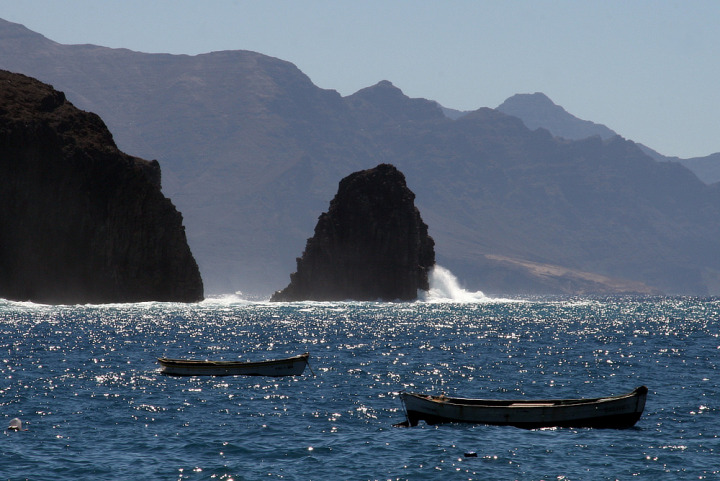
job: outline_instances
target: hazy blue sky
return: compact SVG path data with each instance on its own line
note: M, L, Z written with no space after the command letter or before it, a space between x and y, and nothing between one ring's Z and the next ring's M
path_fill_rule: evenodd
M601 0L597 1L367 0L246 1L240 0L0 0L0 18L21 24L57 42L66 44L87 43L142 51L193 54L232 49L251 50L290 61L307 74L316 85L347 95L385 79L391 81L409 96L435 100L447 107L463 110L497 106L514 93L542 92L577 117L607 125L627 138L640 142L665 154L691 158L720 151L720 0L685 1Z

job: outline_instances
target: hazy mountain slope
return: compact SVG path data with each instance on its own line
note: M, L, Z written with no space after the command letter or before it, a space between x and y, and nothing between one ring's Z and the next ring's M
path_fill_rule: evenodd
M517 94L505 100L496 110L520 118L529 129L545 128L555 136L573 140L578 140L597 135L604 139L609 139L617 134L606 126L575 117L560 106L555 104L544 94L537 92L532 94Z
M712 184L720 182L720 153L715 153L704 157L697 157L685 159L675 158L670 158L671 161L677 161L692 171L704 182L708 184Z
M504 101L497 109L505 113L522 119L526 126L532 130L543 128L549 131L555 136L574 140L578 140L597 135L604 139L608 139L617 134L606 126L575 117L560 106L553 103L548 97L541 93L532 94L517 94ZM720 153L713 154L703 157L684 159L666 156L642 144L637 144L643 152L654 159L660 161L681 163L697 175L704 183L711 184L720 181Z
M720 230L718 190L700 183L689 171L676 164L657 163L642 153L634 143L617 138L605 142L598 138L572 142L558 139L542 130L531 131L517 118L486 108L451 121L433 101L409 98L387 81L342 98L337 92L317 88L299 69L287 62L246 51L220 52L195 56L152 55L100 47L59 45L21 27L0 21L0 68L20 71L56 85L79 107L96 112L105 119L119 146L129 153L161 161L164 191L184 214L189 242L201 269L207 293L239 290L266 295L286 285L297 256L343 176L387 162L402 170L436 245L437 262L451 268L469 288L498 292L576 292L651 291L641 283L673 293L720 293L720 256L716 255Z
M644 281L662 290L673 292L697 292L704 289L707 278L717 276L718 263L712 259L719 243L713 238L719 211L717 190L705 186L691 173L677 164L656 162L644 155L634 143L616 137L608 141L593 138L577 142L559 142L543 130L530 132L518 120L489 109L482 109L457 121L424 132L421 141L413 130L405 137L396 135L391 142L396 162L418 193L433 193L432 202L418 194L418 204L436 242L439 262L449 267L462 278L483 285L492 284L485 271L474 266L472 256L498 254L544 263L560 265L610 276Z

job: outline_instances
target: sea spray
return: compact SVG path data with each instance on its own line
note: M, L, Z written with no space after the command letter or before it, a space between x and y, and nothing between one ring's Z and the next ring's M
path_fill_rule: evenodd
M202 301L199 304L207 306L226 306L246 304L262 301L263 300L252 296L245 296L241 291L237 291L234 293L212 295L207 297Z
M426 292L420 290L418 298L426 302L454 302L467 303L492 301L481 291L472 292L466 290L461 287L457 279L450 270L435 264L429 275L430 290Z

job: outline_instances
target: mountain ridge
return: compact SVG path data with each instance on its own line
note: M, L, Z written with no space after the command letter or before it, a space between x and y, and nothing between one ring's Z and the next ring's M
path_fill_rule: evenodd
M241 291L266 296L286 281L298 254L341 177L383 163L395 164L403 173L435 241L438 264L451 269L468 289L500 294L567 293L613 290L534 276L528 267L520 283L517 267L529 262L625 280L635 287L616 292L720 293L720 266L713 255L720 237L717 190L702 183L684 167L656 162L641 151L639 145L621 138L557 139L545 128L532 131L519 118L485 107L451 120L434 101L409 98L386 80L344 98L334 90L320 89L293 64L254 52L229 51L191 56L139 53L92 47L65 46L29 41L5 48L0 22L0 67L27 69L25 73L52 83L83 109L100 113L123 150L142 157L158 159L163 168L163 190L184 214L189 241L203 273L208 293ZM385 92L395 98L391 106L373 99ZM512 270L497 258L516 260Z
M521 118L526 126L532 130L539 128L544 128L556 136L573 140L578 140L597 135L604 139L608 139L618 134L607 126L578 118L571 114L548 98L545 94L538 92L532 94L517 94L505 100L497 109L503 112ZM720 152L701 157L681 158L674 156L666 156L642 144L637 144L645 153L656 160L663 162L676 162L682 164L693 172L705 183L712 184L720 181Z
M505 113L520 118L529 129L545 128L556 136L562 137L573 140L579 140L596 135L606 140L618 134L604 125L580 119L569 113L563 108L553 102L544 94L540 92L530 94L516 94L508 98L495 109Z

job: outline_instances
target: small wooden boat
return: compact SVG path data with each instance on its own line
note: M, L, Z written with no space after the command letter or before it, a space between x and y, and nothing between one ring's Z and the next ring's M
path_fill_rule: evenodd
M296 376L301 375L308 364L309 352L297 356L281 359L251 362L235 361L213 361L203 360L159 358L158 362L162 365L162 373L171 375L186 376L196 376L200 375L211 376L245 375L250 376Z
M416 426L421 419L430 424L449 422L459 422L494 425L506 425L531 429L545 427L584 427L624 429L632 427L640 418L644 410L648 389L643 385L629 393L615 396L587 399L525 400L503 400L469 399L401 392L400 397L405 409L407 421L399 425Z

